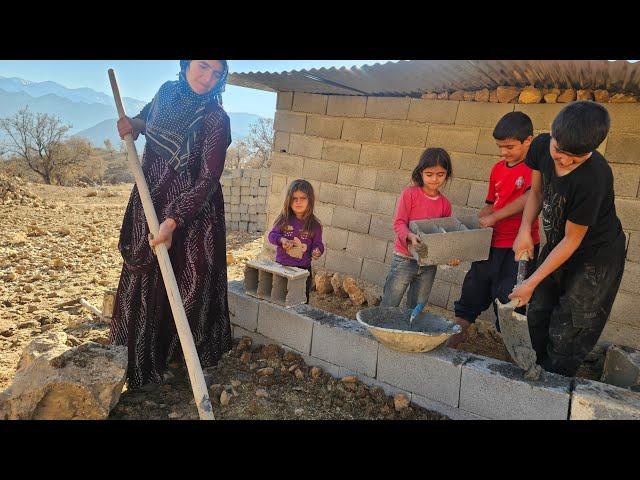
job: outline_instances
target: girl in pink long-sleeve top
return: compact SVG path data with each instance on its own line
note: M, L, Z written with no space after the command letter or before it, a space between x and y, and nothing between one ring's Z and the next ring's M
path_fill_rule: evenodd
M268 237L270 243L277 246L275 261L282 265L303 268L310 272L306 285L307 303L308 303L312 280L311 264L312 260L318 260L324 252L324 245L322 239L322 227L320 222L314 214L315 197L313 187L307 180L297 179L292 182L288 188L282 211L276 220Z
M452 162L447 152L441 148L428 148L423 153L411 176L413 185L403 190L398 201L393 226L396 233L395 252L390 270L386 278L381 305L398 307L407 289L407 308L414 309L418 303L426 304L432 287L437 268L437 265L419 266L407 247L410 243L415 248L421 239L409 230L410 221L452 216L451 202L440 191L452 174ZM452 259L450 265L458 265L459 261Z

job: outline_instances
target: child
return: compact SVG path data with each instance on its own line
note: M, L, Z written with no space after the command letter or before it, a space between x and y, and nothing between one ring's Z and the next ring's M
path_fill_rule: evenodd
M426 304L430 294L437 268L437 265L419 266L407 247L410 243L415 248L420 242L420 238L409 230L409 221L451 216L451 204L439 190L452 175L452 162L447 152L441 148L428 148L423 153L411 176L414 185L403 190L399 198L393 224L396 233L395 252L390 270L385 281L381 306L398 307L407 288L407 308L414 309L419 303ZM457 264L460 262L452 259L451 264Z
M464 338L466 331L482 312L492 305L497 319L497 309L494 301L497 297L502 303L508 303L508 297L516 282L518 262L514 260L512 248L522 221L522 212L531 185L532 171L524 162L528 150L533 138L533 127L531 119L523 112L510 112L503 116L494 127L493 136L500 151L501 158L493 167L490 174L486 206L479 211L479 222L482 227L494 227L488 260L473 262L464 279L460 299L454 303L456 321L462 328L462 333L452 336L448 345L454 349ZM539 227L537 217L531 226L533 242L533 258L529 258L528 273L534 270L539 246ZM525 308L518 308L517 313L525 314Z
M268 236L269 242L277 246L276 261L282 265L303 268L310 272L306 285L307 303L309 302L309 295L312 283L311 266L311 261L319 259L325 250L322 240L322 227L320 222L313 213L315 199L313 187L307 180L297 179L292 182L288 188L282 211L276 220L272 229Z
M540 255L537 270L519 287L514 289L509 298L519 300L522 306L530 301L527 316L529 328L538 363L547 371L573 376L584 359L597 342L608 318L623 275L625 254L625 236L615 210L612 171L606 160L596 149L607 136L610 124L610 118L605 106L589 101L578 101L565 106L553 121L550 134L541 134L532 141L525 163L533 169L532 186L524 211L523 220L513 247L516 257L522 252L532 252L534 240L530 226L541 210L547 242Z

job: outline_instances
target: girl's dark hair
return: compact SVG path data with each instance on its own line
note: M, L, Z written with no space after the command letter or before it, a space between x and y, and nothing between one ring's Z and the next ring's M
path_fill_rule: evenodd
M453 175L451 159L447 151L442 148L427 148L422 154L418 164L413 171L411 176L413 183L417 186L423 187L424 183L422 177L422 173L424 169L433 167L440 166L446 170L446 177L445 182L449 180Z
M274 226L279 227L283 232L285 226L289 224L290 220L296 216L291 207L294 192L300 191L306 194L308 198L308 206L303 218L304 222L303 230L311 233L316 226L321 226L321 223L314 214L314 210L315 196L313 187L309 182L303 179L295 179L289 186L284 201L282 211L275 221Z

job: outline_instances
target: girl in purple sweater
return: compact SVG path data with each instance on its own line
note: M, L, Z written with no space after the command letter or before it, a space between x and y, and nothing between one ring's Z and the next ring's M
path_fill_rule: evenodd
M315 199L313 187L307 180L297 179L292 182L288 188L282 211L276 220L272 229L268 236L269 242L277 247L276 256L276 262L282 265L303 268L310 272L306 285L307 303L309 302L309 295L312 283L311 260L318 260L324 252L324 246L322 240L322 227L320 222L313 213Z

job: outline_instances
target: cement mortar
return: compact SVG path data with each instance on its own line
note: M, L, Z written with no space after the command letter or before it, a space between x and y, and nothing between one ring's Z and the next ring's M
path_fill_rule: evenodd
M410 325L410 321L411 310L404 310L392 307L375 307L361 311L361 318L368 324L375 327L440 335L452 331L454 324L445 318L433 314L429 312L423 312L416 316Z
M492 364L488 366L488 369L492 371L500 374L509 379L525 381L532 385L553 388L566 388L566 377L553 375L548 372L543 371L538 380L524 380L524 371L520 368L512 364L506 363L502 363L500 364Z

